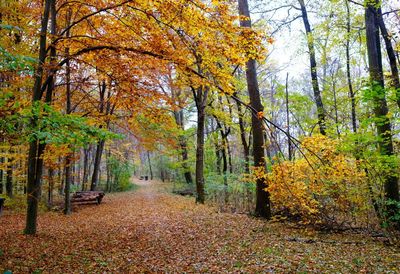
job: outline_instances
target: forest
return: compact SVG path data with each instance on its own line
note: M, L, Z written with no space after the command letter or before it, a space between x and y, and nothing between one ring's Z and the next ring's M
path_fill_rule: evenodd
M0 0L0 272L7 273L355 273L398 273L400 269L400 198L399 185L400 163L400 3L393 0Z

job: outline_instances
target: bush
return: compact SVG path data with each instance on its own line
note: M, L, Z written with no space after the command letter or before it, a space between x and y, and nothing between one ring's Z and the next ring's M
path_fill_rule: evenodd
M358 161L351 155L346 154L338 150L338 142L321 135L304 138L301 146L304 153L303 157L292 162L286 161L273 165L271 172L266 175L268 185L267 189L271 195L271 200L275 209L291 216L296 216L306 223L337 225L346 223L350 224L365 217L370 210L371 206L369 199L367 178L364 170L359 168Z

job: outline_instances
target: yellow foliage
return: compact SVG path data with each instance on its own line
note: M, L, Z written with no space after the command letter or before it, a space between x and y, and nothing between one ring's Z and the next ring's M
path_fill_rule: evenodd
M301 217L302 220L309 223L334 222L352 221L356 217L365 214L370 207L368 199L367 189L367 180L365 172L358 167L357 160L353 157L338 151L338 141L330 139L321 135L304 138L301 145L304 152L303 157L294 161L286 161L272 165L272 171L267 174L268 187L274 207L279 211L285 212L295 216Z

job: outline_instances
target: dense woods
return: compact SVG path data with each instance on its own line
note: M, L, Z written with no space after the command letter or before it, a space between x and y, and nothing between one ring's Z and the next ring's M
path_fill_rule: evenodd
M23 235L40 235L42 225L47 232L53 224L37 224L41 217L51 222L50 211L80 219L76 201L102 199L105 193L129 191L136 188L133 180L143 188L135 198L144 200L133 209L123 203L131 202L130 194L112 194L106 209L112 211L114 204L131 211L126 213L136 219L142 204L148 223L153 208L174 216L180 207L171 197L158 194L151 204L145 197L166 189L177 194L193 196L191 214L206 217L197 208L203 208L214 222L218 221L215 211L226 213L244 213L262 220L251 219L252 228L278 221L285 227L294 225L319 231L358 231L383 235L391 244L396 242L400 225L399 176L400 172L399 123L400 109L399 51L399 5L396 1L360 0L311 1L295 0L265 1L241 0L233 1L173 0L94 0L80 1L58 0L0 0L0 197L5 199L2 219L24 222ZM0 234L0 261L6 248ZM157 205L158 201L172 207L171 212ZM103 212L102 205L87 210ZM188 200L182 198L182 209L188 207ZM249 267L250 272L262 269Z

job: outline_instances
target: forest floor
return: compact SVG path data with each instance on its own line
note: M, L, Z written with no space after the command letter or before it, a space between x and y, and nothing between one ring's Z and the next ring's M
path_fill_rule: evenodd
M22 235L25 218L22 214L7 213L0 217L0 273L8 269L14 273L203 273L307 273L311 272L336 273L400 273L400 250L363 234L326 234L307 229L290 228L287 224L268 222L241 214L218 213L211 207L195 204L192 198L187 198L169 194L162 183L134 180L140 187L137 191L106 195L101 205L79 206L71 216L65 216L58 212L47 212L39 215L39 231L36 237Z

